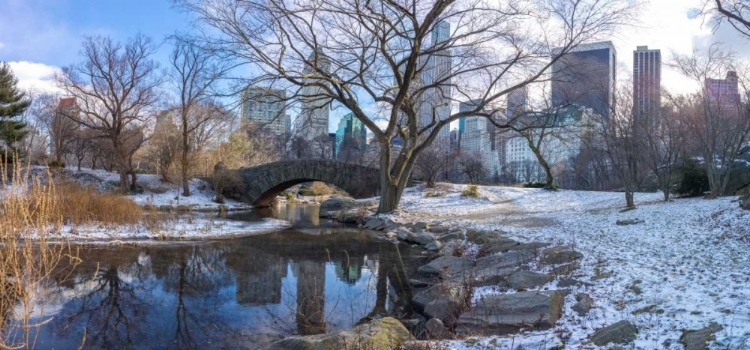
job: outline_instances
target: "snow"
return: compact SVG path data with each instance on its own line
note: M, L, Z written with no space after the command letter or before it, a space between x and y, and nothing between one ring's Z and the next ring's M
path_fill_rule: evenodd
M167 206L173 207L180 206L189 206L196 210L218 210L220 204L214 202L215 193L211 188L210 184L200 179L192 178L189 182L191 196L181 196L182 189L180 183L174 184L164 181L161 175L151 174L137 174L137 185L144 187L144 193L129 195L137 204L142 205ZM103 182L108 182L119 183L119 174L99 169L94 170L82 168L80 172L73 168L67 168L75 174L85 174L92 175ZM224 205L231 210L248 210L252 207L242 202L235 201L230 199L226 199Z
M485 349L490 342L498 349L549 349L563 342L568 349L597 348L587 340L595 330L626 319L639 328L635 349L682 349L679 339L683 331L703 328L713 321L723 326L711 348L732 349L750 349L750 251L750 212L741 210L734 197L706 200L701 198L679 199L664 203L660 193L638 193L635 197L638 209L622 212L625 196L621 193L567 191L498 187L481 187L479 199L461 197L462 186L453 184L443 197L424 198L425 191L419 189L405 193L401 212L393 216L397 221L430 219L448 225L505 231L509 237L522 241L541 241L570 246L584 254L580 269L572 276L594 286L572 288L566 299L564 316L552 331L533 332L508 338L489 337L472 344L461 341L445 342L446 347L454 349ZM595 306L587 316L581 317L570 309L575 303L574 295L580 292L588 293L595 301ZM641 219L644 223L622 226L616 224L616 220ZM477 291L478 295L492 293L491 288ZM542 288L557 289L556 281Z

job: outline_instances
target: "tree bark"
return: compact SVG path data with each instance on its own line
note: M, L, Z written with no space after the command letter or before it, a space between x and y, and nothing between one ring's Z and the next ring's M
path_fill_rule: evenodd
M182 133L182 145L181 168L181 179L183 190L183 196L191 196L190 192L188 178L188 169L189 165L188 158L189 147L188 132L187 118L183 112L183 120L182 124L183 128Z
M629 208L635 208L634 199L634 194L632 190L626 189L625 193L626 203L626 207Z

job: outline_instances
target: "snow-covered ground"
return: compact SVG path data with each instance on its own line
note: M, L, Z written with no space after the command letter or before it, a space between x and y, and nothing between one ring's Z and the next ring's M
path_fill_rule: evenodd
M137 174L137 185L144 187L144 193L131 195L129 197L133 199L137 204L142 205L169 206L173 207L180 206L189 206L196 210L218 210L220 204L214 202L215 193L207 182L199 179L191 179L189 183L191 195L186 197L181 195L182 191L182 186L178 183L170 183L163 180L161 175L151 174ZM92 175L102 182L109 182L115 184L119 182L119 174L99 169L94 170L82 168L80 172L77 169L68 167L67 169L74 174L85 174ZM252 208L247 204L229 199L226 199L224 204L231 210L247 210ZM82 182L86 182L86 178L81 178Z
M143 224L135 225L115 226L97 225L93 224L80 226L65 225L59 231L49 231L47 238L54 241L70 241L95 243L115 243L119 241L166 240L191 240L238 237L242 236L259 235L289 228L291 224L287 221L269 218L251 222L245 221L229 220L201 215L194 217L190 215L181 215L175 218L159 223L159 227L153 228ZM29 238L35 239L40 237L35 235Z
M567 191L497 187L480 187L480 199L461 197L463 186L453 185L440 197L425 198L426 191L415 189L404 194L402 211L393 217L397 220L425 220L475 228L503 230L509 237L524 241L542 241L571 246L585 255L580 268L573 277L594 286L573 288L567 298L564 316L553 330L517 335L511 338L483 338L476 342L454 341L443 345L456 349L545 349L564 344L566 349L597 348L587 340L597 329L626 319L639 327L635 349L682 349L679 339L684 329L693 330L703 328L713 321L723 326L711 348L724 349L750 349L750 216L750 211L741 211L735 197L706 200L699 198L679 199L666 203L662 202L660 193L640 193L635 196L638 209L621 213L625 199L622 193ZM587 292L597 303L587 316L581 317L571 310L575 293ZM617 220L640 219L643 223L619 226ZM541 288L557 289L555 281ZM477 294L493 292L481 289Z

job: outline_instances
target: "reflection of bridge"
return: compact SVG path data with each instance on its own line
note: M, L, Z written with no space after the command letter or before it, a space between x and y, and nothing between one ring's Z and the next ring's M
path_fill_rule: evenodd
M243 179L247 188L244 200L258 207L269 206L272 200L279 194L290 187L301 183L313 181L321 181L337 186L356 198L363 198L376 196L380 188L380 177L379 170L359 165L329 160L292 160L264 164L256 167L244 168L237 170Z

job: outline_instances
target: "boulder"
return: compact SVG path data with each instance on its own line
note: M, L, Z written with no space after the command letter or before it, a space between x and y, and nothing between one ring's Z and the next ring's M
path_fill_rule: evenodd
M438 284L423 291L415 295L411 301L414 306L426 316L440 319L445 323L449 325L454 324L455 320L461 309L465 305L467 296L467 291L465 286L454 284Z
M444 243L447 242L461 238L462 234L460 230L453 230L455 231L450 231L441 235L440 234L436 239Z
M559 288L566 288L574 286L584 286L588 287L593 286L593 284L584 282L571 278L562 278L557 284Z
M416 270L420 273L431 275L439 275L445 279L449 279L451 277L460 275L465 271L472 268L474 266L474 262L466 258L454 256L442 256L421 267Z
M368 230L372 230L379 231L384 229L387 225L387 223L385 219L375 217L371 217L364 222L363 228Z
M640 224L645 222L644 220L635 218L637 219L616 220L616 225L623 226Z
M428 224L424 222L418 222L413 225L415 233L416 232L419 232L428 231L430 228L429 224Z
M411 333L397 319L390 317L386 317L381 319L373 321L367 324L360 325L348 330L339 331L330 334L310 336L295 336L286 338L275 342L271 344L270 350L329 350L333 349L362 350L389 350L397 348L406 342L414 339Z
M339 211L343 209L352 205L354 201L350 199L344 199L346 198L332 196L320 204L320 213L335 211Z
M523 250L532 251L549 246L550 243L537 242L523 243L510 239L504 238L500 238L497 240L491 241L483 245L481 249L483 253L487 255L499 253L504 253L510 251L519 251Z
M402 241L407 241L412 234L410 231L405 228L401 227L396 229L397 238Z
M429 251L439 251L442 247L443 246L441 242L437 241L433 241L425 245L425 249L426 249Z
M330 217L335 220L344 223L356 224L360 218L360 214L358 209L351 209L347 210L343 210L333 213Z
M569 248L562 246L557 247L549 248L543 251L541 260L542 264L555 265L570 263L579 259L583 258L583 254L579 252L571 250Z
M471 242L478 244L485 244L496 239L500 236L501 232L490 231L482 230L473 230L471 229L466 231L466 238Z
M576 312L579 316L583 316L587 315L594 304L594 300L586 293L579 293L575 295L577 303L572 306L572 310Z
M609 326L601 328L595 332L591 338L591 341L598 346L604 346L610 343L621 344L628 344L636 339L637 329L633 324L628 321L623 320Z
M563 265L553 268L550 274L554 276L565 276L570 275L576 270L580 269L580 263L576 262L575 262Z
M436 241L435 237L432 234L424 232L420 232L413 235L406 240L422 245L426 245L428 244Z
M520 267L533 260L533 256L524 252L509 252L502 254L489 256L481 258L476 261L476 266L469 272L474 286L485 286L494 285L505 282L510 275Z
M431 339L442 339L449 336L449 332L441 320L436 318L430 318L425 324L425 328L429 334Z
M529 271L517 271L509 276L508 281L508 287L512 289L521 291L535 288L543 285L551 281L552 279L549 275L542 274Z
M521 292L513 294L501 294L485 296L477 301L475 306L461 314L457 322L456 331L460 333L467 333L487 335L502 335L516 332L523 328L534 327L534 329L545 329L553 327L562 314L564 298L568 291L540 291L538 292Z
M720 331L724 328L716 323L712 322L707 327L697 330L684 330L679 342L683 344L686 350L703 350L708 349L708 342L715 340L714 334Z

